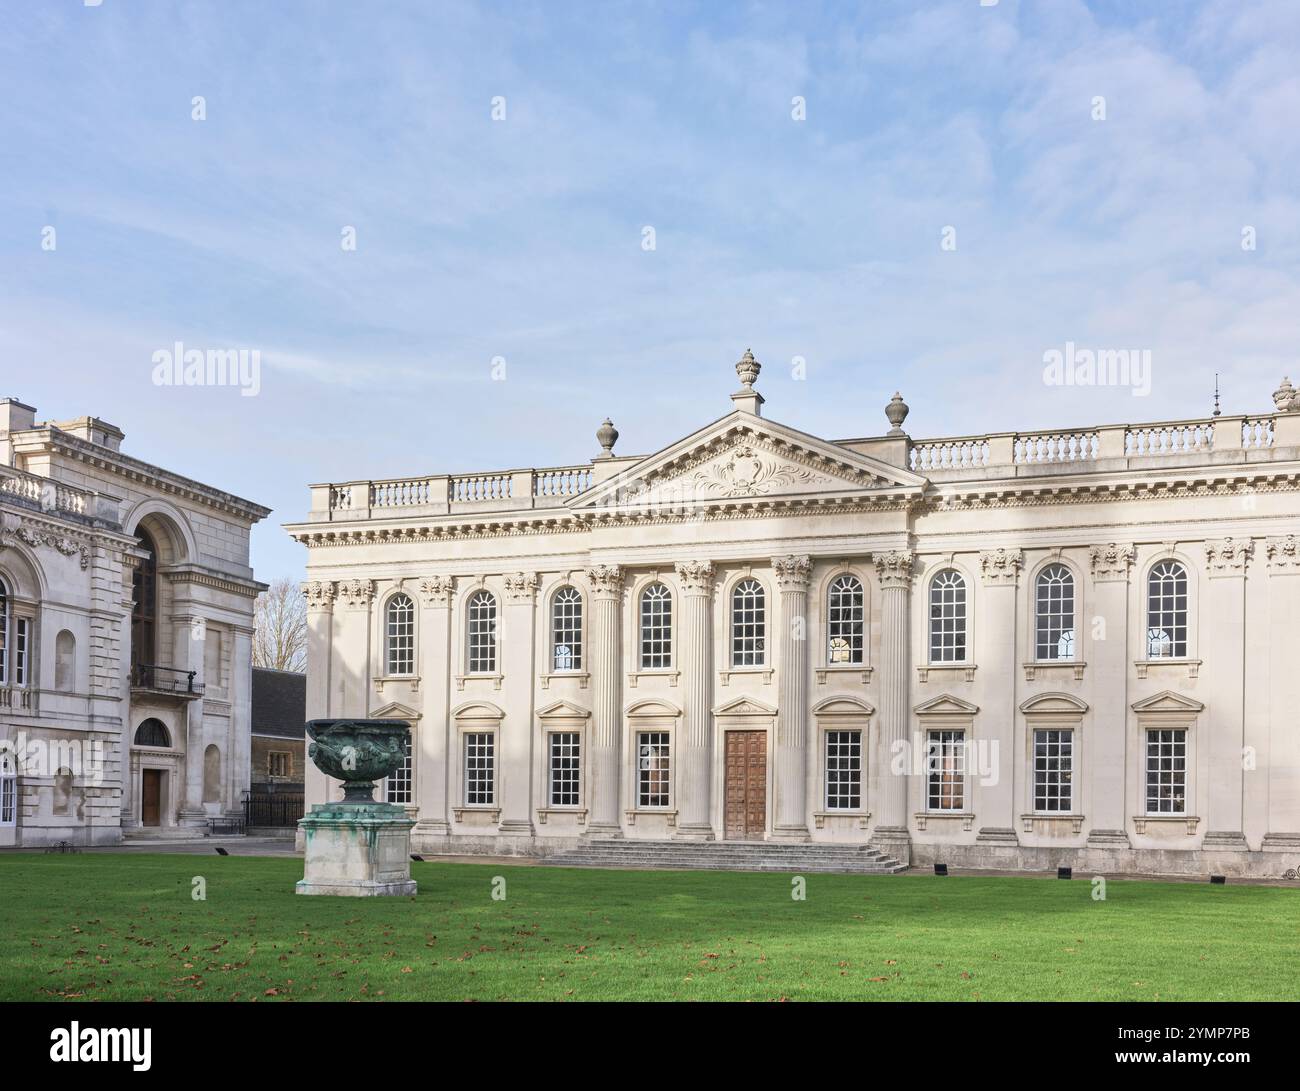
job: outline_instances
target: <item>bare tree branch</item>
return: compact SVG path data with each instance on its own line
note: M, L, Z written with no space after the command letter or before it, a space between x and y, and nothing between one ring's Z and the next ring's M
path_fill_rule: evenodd
M255 605L255 631L253 643L253 666L295 672L306 672L306 605L295 579L283 577L272 581L267 591L258 596Z

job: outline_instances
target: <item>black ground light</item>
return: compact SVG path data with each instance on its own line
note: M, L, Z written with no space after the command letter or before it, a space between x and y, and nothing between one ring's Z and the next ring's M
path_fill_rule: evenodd
M1057 879L1069 880L1072 879L1072 867L1058 867L1057 872Z
M934 865L934 874L937 876L948 876L948 866L944 863L938 863Z

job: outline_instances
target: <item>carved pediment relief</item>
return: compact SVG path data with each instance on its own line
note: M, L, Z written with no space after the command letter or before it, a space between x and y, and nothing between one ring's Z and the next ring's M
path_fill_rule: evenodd
M923 477L771 422L754 423L729 417L625 470L620 476L574 499L572 506L579 509L621 506L667 510L684 509L723 501L750 500L789 496L918 489L925 483Z

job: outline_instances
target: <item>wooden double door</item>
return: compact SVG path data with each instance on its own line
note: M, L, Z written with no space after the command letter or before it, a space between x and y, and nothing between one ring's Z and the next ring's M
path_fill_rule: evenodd
M762 840L765 836L767 816L767 740L765 731L730 730L725 732L725 774L724 837L729 840Z

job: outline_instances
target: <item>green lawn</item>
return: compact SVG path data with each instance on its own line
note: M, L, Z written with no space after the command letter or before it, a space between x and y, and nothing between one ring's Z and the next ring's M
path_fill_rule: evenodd
M0 1000L51 999L570 999L1293 1000L1300 997L1300 889L1110 881L1105 902L1092 900L1090 882L1024 878L807 875L806 901L793 900L788 875L680 872L626 872L432 863L411 865L421 891L414 900L296 897L297 858L90 854L0 855ZM206 880L206 901L190 897L195 875ZM492 900L493 877L506 880L505 900Z

